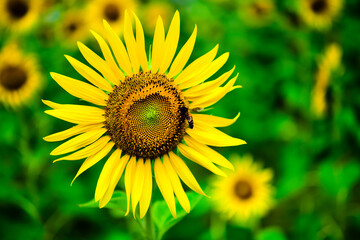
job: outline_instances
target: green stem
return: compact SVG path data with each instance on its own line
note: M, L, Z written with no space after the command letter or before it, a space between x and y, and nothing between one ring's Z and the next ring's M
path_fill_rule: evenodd
M144 232L146 239L153 240L155 239L153 225L151 214L151 207L149 207L149 209L146 215L145 216L145 232Z

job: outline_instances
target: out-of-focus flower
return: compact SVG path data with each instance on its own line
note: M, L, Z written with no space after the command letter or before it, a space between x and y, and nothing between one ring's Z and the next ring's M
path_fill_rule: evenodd
M23 31L29 29L37 20L41 13L44 8L44 0L0 0L0 25L8 28L14 31L14 32L19 31Z
M150 2L142 8L142 16L144 20L144 30L149 33L151 33L154 29L156 25L157 18L159 15L162 16L163 21L165 26L168 26L171 20L174 10L173 6L169 3L165 1L160 1L158 2Z
M207 146L234 146L244 144L243 140L229 136L215 128L229 126L235 122L239 114L233 120L199 113L194 109L203 109L214 104L229 92L241 86L234 86L237 76L228 81L235 68L210 81L203 83L218 71L227 61L229 54L225 53L215 59L218 49L218 45L186 67L194 46L197 32L196 26L189 39L175 57L180 35L180 16L177 11L172 20L166 36L162 19L158 17L153 40L151 58L147 58L143 28L140 20L134 15L136 26L136 39L134 35L130 15L125 11L124 20L124 37L126 48L121 40L108 23L104 20L104 31L111 48L99 34L92 32L100 46L104 59L79 42L78 46L83 56L99 73L88 66L69 56L65 56L72 66L93 85L56 73L51 73L54 80L70 94L96 105L92 106L53 103L49 101L43 102L54 109L45 112L50 115L78 125L64 131L45 137L46 141L60 141L71 138L52 151L51 155L60 155L73 153L55 160L76 160L86 158L75 178L102 159L114 149L104 166L98 181L94 198L102 208L109 202L121 177L125 170L125 187L127 198L127 215L131 204L134 217L138 203L140 207L140 218L144 217L148 209L152 194L152 163L156 182L173 216L176 217L174 193L185 211L190 212L190 204L179 179L199 194L204 194L192 173L181 158L175 154L176 150L189 159L218 175L224 175L223 171L214 164L231 169L231 163L221 155Z
M343 0L299 0L299 13L302 17L305 23L309 26L319 30L326 30L330 28L335 17L339 14L342 9L343 5Z
M225 178L214 178L212 185L213 186L212 199L215 209L221 213L224 217L240 223L245 223L251 220L264 216L273 205L274 201L273 196L274 190L270 182L272 180L273 174L272 170L268 169L262 169L258 163L254 163L252 158L249 154L241 158L237 155L230 158L235 167L235 171Z
M275 10L275 6L272 0L249 0L251 1L246 1L239 3L239 5L238 12L240 16L242 21L247 24L254 27L261 27L266 25L272 22L274 15Z
M5 105L10 106L14 108L28 103L30 99L34 96L39 89L41 81L40 74L38 70L38 65L36 59L32 56L28 56L24 55L15 43L10 43L1 50L0 55L0 101Z

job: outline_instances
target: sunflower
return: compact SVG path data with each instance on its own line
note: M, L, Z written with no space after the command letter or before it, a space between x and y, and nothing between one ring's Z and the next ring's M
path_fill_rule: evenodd
M35 23L43 8L43 0L2 0L0 3L0 24L11 29L15 31L27 30Z
M150 2L143 8L142 12L142 16L145 20L144 28L145 32L149 32L150 33L155 28L156 24L157 16L161 15L165 26L166 25L170 23L172 17L172 13L174 12L173 6L169 3L164 1L159 1L161 2Z
M27 103L30 99L40 87L40 75L38 69L38 65L34 57L29 56L25 56L19 49L15 43L11 43L3 48L0 54L0 101L9 106L14 107Z
M131 203L134 216L138 203L140 207L140 219L144 216L148 209L152 193L152 164L154 169L155 180L173 216L176 217L174 192L185 211L190 212L190 205L179 178L190 188L200 194L204 193L182 158L174 153L178 151L185 157L219 175L226 175L216 164L228 168L232 168L231 163L221 155L208 146L232 146L244 144L243 140L231 137L215 128L231 125L237 120L239 113L233 120L194 112L214 104L226 94L239 86L234 86L237 76L234 77L223 86L233 72L234 68L211 81L204 82L219 70L226 63L229 53L224 54L215 59L218 50L217 46L185 67L194 47L197 31L196 25L191 36L175 57L180 33L180 17L177 10L172 20L166 37L161 17L158 18L153 41L151 58L147 59L143 29L138 17L134 14L136 25L136 39L134 35L130 16L125 10L124 29L125 45L104 19L104 26L107 40L111 48L101 36L92 32L100 46L104 59L78 41L80 51L89 64L99 71L101 75L88 66L69 56L65 56L72 66L93 85L56 73L50 73L54 80L70 94L96 105L92 106L53 103L49 101L43 101L54 110L44 111L50 115L78 125L64 131L45 137L45 141L59 141L74 137L52 150L51 155L60 155L75 152L56 160L76 160L86 158L75 177L80 174L103 158L114 149L104 166L99 178L95 193L95 199L102 208L108 203L119 180L125 170L125 189L128 203L126 215Z
M124 20L124 16L123 14L127 8L127 10L135 10L137 2L134 0L126 0L128 1L120 0L93 0L89 3L87 13L86 15L89 21L90 27L94 30L102 34L105 34L104 29L101 23L104 18L111 27L117 34L122 32L123 28Z
M270 184L273 174L270 169L262 169L260 165L253 162L251 155L246 155L242 158L236 155L232 159L235 166L235 171L231 173L228 177L220 179L216 178L212 183L213 189L212 198L215 209L228 218L240 223L244 223L250 220L263 216L270 209L273 204L273 196L274 190Z
M275 6L272 0L252 0L250 1L244 2L240 5L238 13L240 14L240 16L245 23L252 26L257 27L261 27L265 25L270 23L274 15Z
M300 0L300 6L299 10L305 23L310 26L316 29L321 30L327 30L331 25L333 20L340 12L342 8L343 4L343 0Z

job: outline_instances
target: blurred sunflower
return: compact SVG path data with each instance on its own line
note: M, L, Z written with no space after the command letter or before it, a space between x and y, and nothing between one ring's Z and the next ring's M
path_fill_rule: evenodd
M270 169L261 169L261 165L254 163L251 156L247 155L242 158L236 155L232 159L235 167L235 171L225 178L217 178L212 182L213 188L212 199L216 209L227 218L234 220L236 222L244 223L248 221L265 215L272 205L273 203L273 195L274 191L270 183L272 179L273 173Z
M306 24L310 26L319 30L324 30L328 29L331 25L334 18L338 15L342 8L343 4L343 0L300 0L300 6L299 10L302 17Z
M43 0L0 0L0 24L4 26L9 28L14 31L20 31L29 29L37 20L43 8Z
M272 0L249 0L251 1L246 1L242 2L239 7L238 12L243 21L247 24L251 26L258 27L264 26L265 25L271 23L273 16L274 16L275 8L274 4Z
M104 21L105 34L111 48L98 33L92 32L99 44L105 60L78 41L78 46L85 59L104 76L99 75L96 71L70 56L66 56L71 65L85 78L96 86L56 73L51 73L54 80L71 94L100 107L68 104L59 104L48 101L43 102L54 109L45 112L50 115L77 125L67 130L45 137L45 141L60 141L73 137L52 151L50 155L59 155L75 152L54 161L86 159L74 178L106 156L113 148L115 149L106 162L100 175L95 192L95 199L102 208L108 203L125 169L125 187L127 198L127 215L131 203L134 216L137 205L140 205L140 219L144 216L149 207L152 193L152 162L156 182L173 216L176 217L174 192L185 211L190 212L190 204L178 177L194 191L204 194L192 173L181 158L173 152L177 149L186 157L218 175L226 175L215 164L232 169L231 163L221 155L207 146L232 146L244 144L244 141L225 134L214 127L227 127L235 122L239 114L233 120L204 114L190 114L191 110L205 108L216 103L227 93L241 86L234 86L237 75L221 87L233 73L234 68L215 79L204 83L224 65L230 54L226 53L215 59L218 50L218 46L194 61L184 69L194 47L197 31L196 25L191 36L175 57L180 33L180 17L178 12L173 16L166 38L162 18L158 17L153 40L151 59L146 56L143 27L134 13L136 24L136 38L135 38L130 17L126 10L124 17L124 36L126 48L121 40L106 21Z
M38 71L38 65L35 58L30 56L24 56L17 46L13 42L2 49L0 53L0 101L7 105L13 107L17 107L28 102L31 97L36 93L40 86L40 75Z
M92 0L89 4L87 10L86 17L88 18L91 29L92 29L102 34L105 34L102 24L101 24L104 18L107 21L111 27L117 34L122 32L123 28L124 21L124 17L123 13L124 13L126 9L134 12L138 1L134 0L126 0L128 1L120 0Z
M163 21L164 25L168 25L170 23L174 10L173 6L169 3L164 1L159 1L161 2L150 2L143 8L142 12L142 16L144 19L144 29L145 31L150 33L155 28L157 19L158 15L162 16Z

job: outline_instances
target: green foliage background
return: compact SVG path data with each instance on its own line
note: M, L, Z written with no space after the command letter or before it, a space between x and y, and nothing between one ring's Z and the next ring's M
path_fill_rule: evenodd
M222 221L212 209L208 199L189 193L192 203L200 202L164 235L164 239L255 239L259 240L306 239L356 239L360 234L360 164L359 160L360 132L360 96L359 92L360 42L360 3L355 0L347 0L340 16L336 18L331 29L323 32L310 29L301 20L295 7L297 1L274 1L275 7L271 17L261 26L251 25L251 19L244 19L241 14L243 1L172 0L168 2L181 13L181 44L189 37L195 23L198 27L198 37L191 59L200 56L219 43L219 53L230 51L230 58L220 73L229 70L235 65L239 76L237 82L244 88L235 90L226 95L210 112L223 117L231 118L241 111L241 116L235 124L222 130L228 134L246 140L248 144L243 146L215 149L227 157L234 153L241 155L249 153L275 172L273 184L276 189L276 206L255 225L244 226ZM79 78L63 56L67 54L82 60L79 50L64 46L54 33L53 26L67 10L74 6L85 6L87 1L55 1L43 14L34 28L22 35L3 27L0 31L0 46L4 47L12 39L20 43L25 52L35 54L40 62L45 87L28 105L18 109L11 109L0 105L0 239L130 239L135 236L130 233L137 226L134 220L121 217L121 210L78 207L93 198L97 180L104 162L99 163L80 176L70 188L70 183L80 166L79 161L63 161L53 164L49 153L58 144L42 141L43 136L65 129L72 125L43 114L45 107L39 99L46 99L62 103L75 103L79 101L64 91L50 78L49 72L56 72ZM311 93L314 86L318 60L327 45L333 42L339 43L343 51L340 73L332 75L327 91L328 112L321 118L315 118L311 110ZM170 214L156 188L152 202L154 210L152 216L158 226L170 224L167 218ZM208 189L210 173L194 164L190 167L204 189ZM144 13L153 0L139 2L138 11ZM99 53L99 48L93 39L89 38L86 44ZM147 46L152 40L152 34L147 36Z

